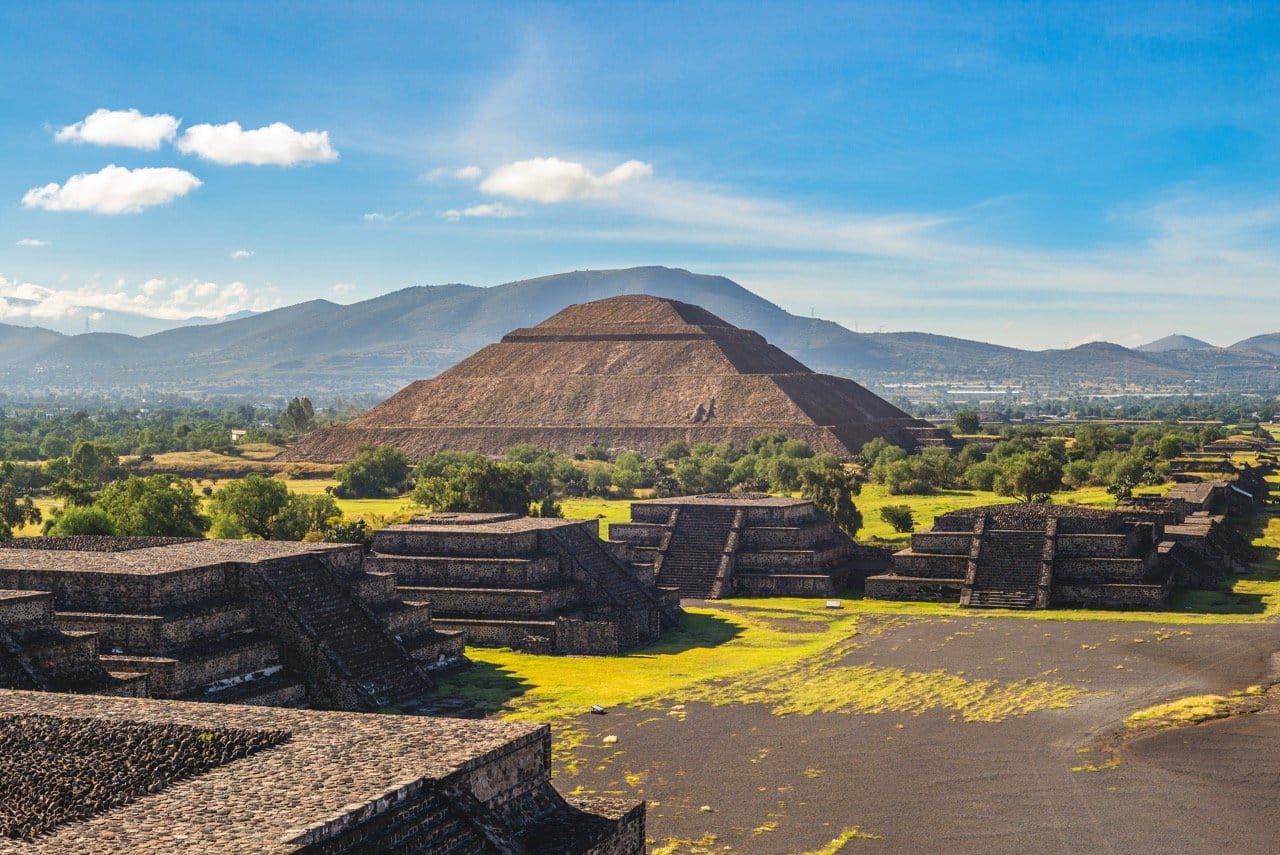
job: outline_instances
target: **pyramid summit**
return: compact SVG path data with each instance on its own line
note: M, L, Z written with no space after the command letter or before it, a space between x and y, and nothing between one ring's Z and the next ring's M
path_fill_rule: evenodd
M930 428L849 379L815 373L754 331L738 328L701 307L671 299L644 295L626 295L571 305L533 327L516 329L434 378L413 383L352 422L312 434L283 454L282 460L347 461L363 446L394 445L416 459L445 448L497 454L518 443L529 443L570 454L595 443L653 454L674 439L743 444L765 430L808 441L814 450L850 454L877 435L910 447L929 435Z

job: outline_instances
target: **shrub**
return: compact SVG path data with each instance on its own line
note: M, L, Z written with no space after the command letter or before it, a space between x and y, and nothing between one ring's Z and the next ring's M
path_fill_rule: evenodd
M915 523L913 512L910 505L890 505L882 507L880 511L880 518L891 526L896 532L903 533L914 531Z

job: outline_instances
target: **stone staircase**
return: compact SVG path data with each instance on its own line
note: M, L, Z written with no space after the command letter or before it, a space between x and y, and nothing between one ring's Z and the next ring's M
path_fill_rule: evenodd
M575 526L550 530L550 540L562 558L578 565L599 587L609 599L632 612L648 612L655 609L661 612L664 624L679 623L679 611L666 607L660 598L650 593L645 587L603 543L582 527Z
M987 530L982 535L981 551L976 562L976 571L969 587L967 605L974 607L1029 609L1036 607L1043 567L1046 536L1043 531Z
M672 514L677 518L657 560L657 582L659 586L678 588L682 597L695 598L707 598L714 595L719 568L727 546L736 511L731 507L684 505Z
M353 685L365 705L372 709L409 702L426 695L434 686L430 677L363 604L356 600L328 568L317 562L304 570L294 565L278 566L262 565L254 570L308 636L316 642L321 651Z

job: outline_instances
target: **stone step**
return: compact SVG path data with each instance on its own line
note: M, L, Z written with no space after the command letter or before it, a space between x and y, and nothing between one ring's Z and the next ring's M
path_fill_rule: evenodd
M99 651L96 633L75 631L63 633L51 629L33 633L22 639L25 653L40 672L53 678L96 670Z
M305 685L296 679L286 668L278 667L256 675L247 675L245 679L191 693L182 699L186 700L255 706L296 707L304 706L308 700Z
M116 654L162 656L174 650L211 641L253 628L251 604L240 602L213 604L190 610L159 614L130 614L59 611L53 615L57 626L65 631L90 631L98 633L100 651Z
M240 633L215 643L176 651L167 656L101 655L98 660L109 670L143 672L149 675L150 691L154 697L171 698L198 690L212 683L247 674L281 664L277 648L272 641L256 632Z
M51 592L8 590L0 592L0 624L10 632L16 634L52 626L53 610L53 600Z

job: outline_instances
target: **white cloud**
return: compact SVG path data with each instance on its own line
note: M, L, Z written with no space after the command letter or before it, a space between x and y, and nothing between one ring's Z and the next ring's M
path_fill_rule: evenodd
M21 247L36 248L44 247L50 245L50 241L30 238L25 238L17 241L16 245Z
M469 165L458 169L453 172L453 176L460 180L468 181L477 179L482 175L482 171L480 167L473 165Z
M331 146L328 131L312 131L300 132L281 122L252 130L245 130L235 121L220 125L202 124L191 126L178 141L177 148L185 154L192 154L224 166L241 164L291 166L300 164L330 162L337 160L340 154Z
M181 120L169 114L144 115L137 109L118 111L98 109L83 120L62 128L55 135L56 141L122 146L153 151L159 149L161 145L174 139Z
M519 215L519 211L502 203L487 203L460 209L451 209L442 213L442 217L451 221L457 221L463 218L509 218Z
M555 203L581 199L607 197L624 183L652 175L654 171L650 165L637 160L626 161L603 175L597 176L582 164L551 157L519 161L499 167L481 182L479 189L486 194L546 203Z
M353 292L357 287L354 283L344 282L338 282L331 286L329 290L332 294L341 296Z
M163 279L151 279L134 289L128 288L123 280L107 285L89 284L73 289L54 289L30 283L13 281L0 274L0 321L25 320L35 323L63 320L69 317L89 316L104 312L115 312L163 320L184 321L196 317L220 318L245 310L263 311L275 307L278 302L254 296L246 284L238 281L222 284L198 280L174 283Z
M201 180L185 170L169 167L129 169L112 164L95 173L82 173L71 177L63 184L52 183L28 191L22 198L22 204L29 208L39 208L50 211L85 211L107 214L137 213L148 207L165 204L202 186Z
M231 259L238 260L245 259L251 257L255 254L254 251L246 249L237 249L230 253Z

